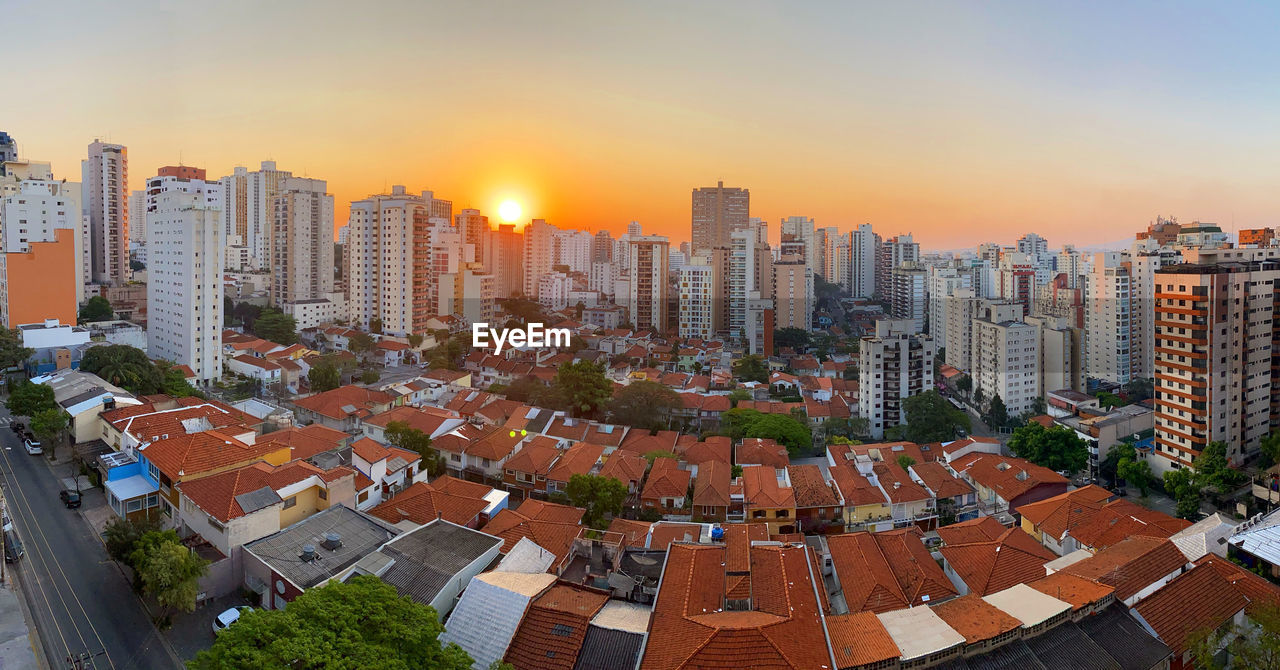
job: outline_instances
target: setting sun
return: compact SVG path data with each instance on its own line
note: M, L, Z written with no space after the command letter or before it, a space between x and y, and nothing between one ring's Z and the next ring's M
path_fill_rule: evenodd
M519 219L522 213L522 207L515 201L508 200L503 202L499 205L498 212L499 216L503 222L510 223L514 222Z

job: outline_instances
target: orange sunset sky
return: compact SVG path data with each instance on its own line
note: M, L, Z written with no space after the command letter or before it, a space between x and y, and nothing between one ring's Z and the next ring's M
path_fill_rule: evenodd
M95 3L53 13L44 2L0 1L9 58L0 127L17 138L23 157L51 161L56 175L78 180L86 145L96 137L128 145L133 188L163 164L204 166L212 178L269 159L296 174L327 179L342 226L349 201L401 184L494 214L502 199L518 200L527 214L562 226L621 232L631 219L678 242L689 238L690 189L716 183L751 188L752 215L767 218L775 238L780 217L802 214L843 230L868 221L883 235L912 231L926 249L951 249L1038 232L1053 244L1100 244L1127 238L1160 214L1218 222L1227 230L1275 224L1280 217L1280 141L1276 128L1280 48L1268 32L1277 23L1274 7L1128 4L1121 8L1032 3L886 3L234 2L211 4Z

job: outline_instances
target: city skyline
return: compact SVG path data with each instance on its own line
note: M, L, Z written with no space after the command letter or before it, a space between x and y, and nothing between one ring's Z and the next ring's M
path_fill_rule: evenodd
M14 72L15 84L46 104L18 106L5 120L24 157L52 161L56 176L74 178L86 145L96 138L129 146L134 190L162 165L191 164L219 176L272 159L296 175L328 180L339 228L352 202L403 184L494 215L503 200L520 201L526 215L562 227L621 232L631 219L674 241L689 239L689 191L720 182L752 191L751 214L773 223L797 214L846 231L869 221L883 234L913 233L927 249L955 249L1038 231L1053 243L1109 242L1163 214L1215 222L1228 231L1273 224L1280 210L1267 191L1280 168L1255 157L1270 154L1265 132L1274 97L1265 85L1277 53L1248 36L1275 22L1274 9L1237 6L1228 17L1209 10L1131 6L1064 15L1043 7L991 6L983 13L937 6L921 21L908 9L823 5L727 14L710 7L690 8L675 22L657 9L568 9L563 5L419 8L384 4L368 10L352 32L342 13L241 5L199 15L201 31L186 30L196 16L185 8L143 13L87 7L76 26L41 22L35 3L12 9L17 49L45 52L41 69ZM88 27L120 36L120 69L136 88L87 73ZM310 69L275 77L254 64L264 43ZM462 27L437 31L430 42L378 38L413 23ZM1172 51L1151 46L1157 36L1192 32L1198 37ZM164 50L195 55L153 63Z

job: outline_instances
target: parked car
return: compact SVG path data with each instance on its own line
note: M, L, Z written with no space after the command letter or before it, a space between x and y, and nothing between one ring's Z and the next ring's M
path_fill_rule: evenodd
M24 554L24 549L17 536L16 532L12 530L8 530L4 534L5 563L14 563L21 559Z
M224 630L237 621L244 612L252 611L253 608L249 606L241 606L228 609L218 615L215 619L212 625L214 634L219 633Z
M1111 492L1115 495L1119 497L1127 497L1127 489L1119 487L1115 487L1117 488L1113 488Z
M70 489L64 489L59 492L59 496L64 505L69 509L79 508L81 505L81 497L78 491Z
M24 441L24 445L28 453L32 455L38 455L43 453L42 446L40 442L31 437L27 437Z

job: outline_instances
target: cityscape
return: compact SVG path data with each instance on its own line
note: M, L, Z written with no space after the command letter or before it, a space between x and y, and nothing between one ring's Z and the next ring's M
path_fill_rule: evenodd
M198 8L87 7L56 32L38 4L0 5L20 52L49 54L15 75L16 102L0 120L0 508L3 512L0 667L43 669L429 668L490 670L861 669L1280 669L1280 227L1270 165L1236 161L1247 147L1270 148L1259 121L1275 101L1252 85L1280 67L1257 26L1276 24L1271 7L934 7L936 16L855 3L662 6L547 4L374 3L362 18L324 3ZM103 93L88 42L115 33L119 72L134 72L148 90ZM1126 37L1137 30L1205 31L1190 55L1154 53ZM1195 87L1238 97L1222 123L1185 135L1207 113ZM880 48L913 51L869 67ZM1051 103L1077 95L1073 118ZM270 34L276 49L245 56Z

